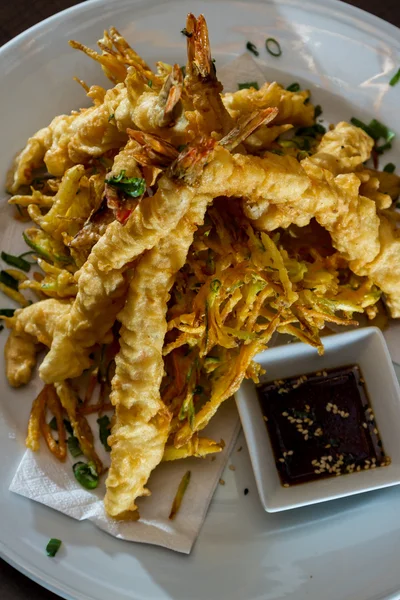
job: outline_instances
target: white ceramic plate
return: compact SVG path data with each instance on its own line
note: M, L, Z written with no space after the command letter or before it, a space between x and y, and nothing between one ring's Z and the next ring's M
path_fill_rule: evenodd
M400 491L399 487L283 513L266 514L260 505L246 449L232 456L237 471L225 473L226 485L218 489L197 544L189 557L152 547L119 541L86 523L78 523L45 507L8 492L8 486L23 452L27 418L36 383L19 392L9 390L3 376L0 391L0 549L3 557L34 579L65 597L82 599L179 600L272 600L280 598L296 600L374 600L400 597L400 573L397 565L400 552ZM20 36L0 50L0 130L2 134L0 172L4 177L12 156L24 143L28 135L47 123L55 115L83 105L84 97L80 88L71 80L74 74L91 83L102 81L96 64L68 47L67 39L74 38L93 46L104 28L114 23L148 60L184 61L184 41L179 33L188 10L205 13L209 24L213 50L218 65L242 53L247 39L262 47L267 36L279 39L284 53L278 60L261 51L261 58L268 64L270 76L287 84L295 80L314 89L314 101L323 105L324 115L334 122L356 115L363 119L375 116L391 126L400 135L399 103L400 87L388 89L387 80L400 64L399 31L386 23L335 0L224 1L144 0L98 0L87 2L50 19ZM22 250L19 231L7 208L2 205L0 223L1 248L13 251ZM45 556L45 545L51 536L63 539L63 548L52 561ZM244 496L246 486L251 492Z

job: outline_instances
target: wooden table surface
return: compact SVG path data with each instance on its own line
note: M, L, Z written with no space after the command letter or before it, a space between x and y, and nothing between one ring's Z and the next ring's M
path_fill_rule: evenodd
M0 0L0 46L6 42L28 28L55 13L80 3L80 0ZM0 600L55 600L59 597L36 584L0 559ZM347 3L374 14L392 23L400 28L400 0L347 0Z

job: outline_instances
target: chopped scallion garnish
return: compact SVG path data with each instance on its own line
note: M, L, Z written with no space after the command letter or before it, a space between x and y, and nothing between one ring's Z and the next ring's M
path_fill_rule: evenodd
M253 89L259 90L259 87L257 82L246 82L242 83L238 83L238 88L239 90L246 89L255 88Z
M113 119L115 119L115 114L111 114L108 119L108 123L109 122Z
M106 179L106 183L120 190L126 194L132 197L138 197L144 194L146 188L146 184L145 179L141 178L133 177L130 178L125 176L126 171L122 169L118 176L113 176L108 179Z
M0 282L10 288L14 290L18 290L18 280L13 277L10 275L5 271L0 271Z
M389 85L393 87L398 83L399 83L400 79L400 67L397 72L395 74L391 79L389 83Z
M383 169L384 172L390 173L394 173L395 169L396 171L396 166L392 163L388 163Z
M33 254L30 252L19 256L15 256L2 251L1 254L1 259L8 264L26 272L29 272L31 263L27 261L22 257L28 254Z
M72 457L75 458L83 454L83 453L80 446L78 438L73 435L72 435L68 438L67 442L68 448L70 452Z
M95 489L99 482L99 476L97 472L95 464L91 460L87 463L83 462L78 462L73 465L73 472L77 480L83 488L90 489Z
M280 57L282 54L282 50L280 45L278 41L274 38L267 38L265 43L267 52L275 57Z
M15 309L0 309L0 316L11 317L14 315Z
M46 550L47 556L52 557L54 558L61 546L62 542L61 540L55 538L51 538L48 543L46 547Z
M111 425L109 417L106 415L104 415L96 420L99 426L99 436L102 443L106 451L108 452L112 451L107 441L110 434L110 429Z
M259 53L256 46L252 43L250 41L246 43L246 48L256 56L259 56Z
M291 84L286 88L287 91L294 92L298 92L300 89L300 87L299 83L295 82Z
M322 107L320 105L316 105L314 111L314 118L316 119L321 115L323 111L322 112Z
M386 151L391 149L392 148L392 144L389 142L386 143L380 146L377 146L376 145L375 150L379 155L384 153Z

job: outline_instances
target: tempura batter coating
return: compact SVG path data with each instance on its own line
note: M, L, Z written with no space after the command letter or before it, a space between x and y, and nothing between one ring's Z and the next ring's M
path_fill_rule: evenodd
M112 382L111 402L116 406L115 421L108 441L111 447L111 465L106 483L107 487L105 506L108 513L114 517L122 518L137 508L135 503L136 497L150 494L145 486L152 470L161 462L169 432L170 414L160 398L160 386L163 373L162 349L167 326L165 317L169 292L177 272L183 267L197 225L202 223L209 198L203 195L195 199L189 212L179 223L176 229L140 260L129 289L126 305L118 317L122 324L120 335L120 351L116 358L116 372Z
M361 129L346 122L339 122L333 129L325 133L318 147L318 158L320 166L324 166L330 170L333 174L345 173L349 173L354 171L369 159L375 141L366 133ZM323 155L328 155L326 158L328 164L323 163L324 158Z
M181 181L164 176L160 179L158 189L155 195L142 200L124 225L116 221L110 224L105 233L93 248L88 259L78 274L78 293L70 313L59 325L51 348L40 368L40 376L46 382L50 383L78 376L90 365L89 353L92 346L97 342L102 340L115 321L116 315L121 308L126 287L126 279L124 272L128 264L147 250L155 246L162 237L166 235L174 228L185 213L196 194L196 190L190 188Z
M276 82L272 83L266 82L258 91L254 88L249 88L236 91L236 92L223 94L222 101L232 117L236 121L240 118L250 114L254 111L269 107L278 107L279 113L274 124L291 124L297 126L309 126L313 124L315 108L310 102L304 103L309 96L309 91L289 92Z
M68 312L71 306L70 302L53 299L40 301L25 308L17 310L13 317L4 319L7 326L12 330L7 340L5 349L6 372L9 383L15 388L25 384L30 380L36 361L36 356L40 344L50 347L58 321Z

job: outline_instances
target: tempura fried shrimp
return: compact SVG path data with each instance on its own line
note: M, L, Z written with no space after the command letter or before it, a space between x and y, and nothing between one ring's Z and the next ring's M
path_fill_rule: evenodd
M36 356L41 344L50 347L58 321L69 311L71 302L51 299L41 301L22 309L16 310L14 316L3 319L7 327L11 329L5 348L5 356L7 379L14 388L26 384L30 380L36 361Z
M209 197L203 196L194 200L187 214L179 223L175 231L161 241L158 246L143 257L136 268L135 276L131 283L125 307L118 317L122 324L119 353L116 358L116 373L112 382L111 402L116 406L116 415L111 434L108 440L111 447L111 465L106 483L105 507L109 515L120 518L137 509L135 502L136 498L150 493L145 486L151 472L163 458L165 445L169 435L170 414L160 398L160 387L163 371L162 348L167 327L165 318L168 295L176 274L184 264L197 225L202 224Z

